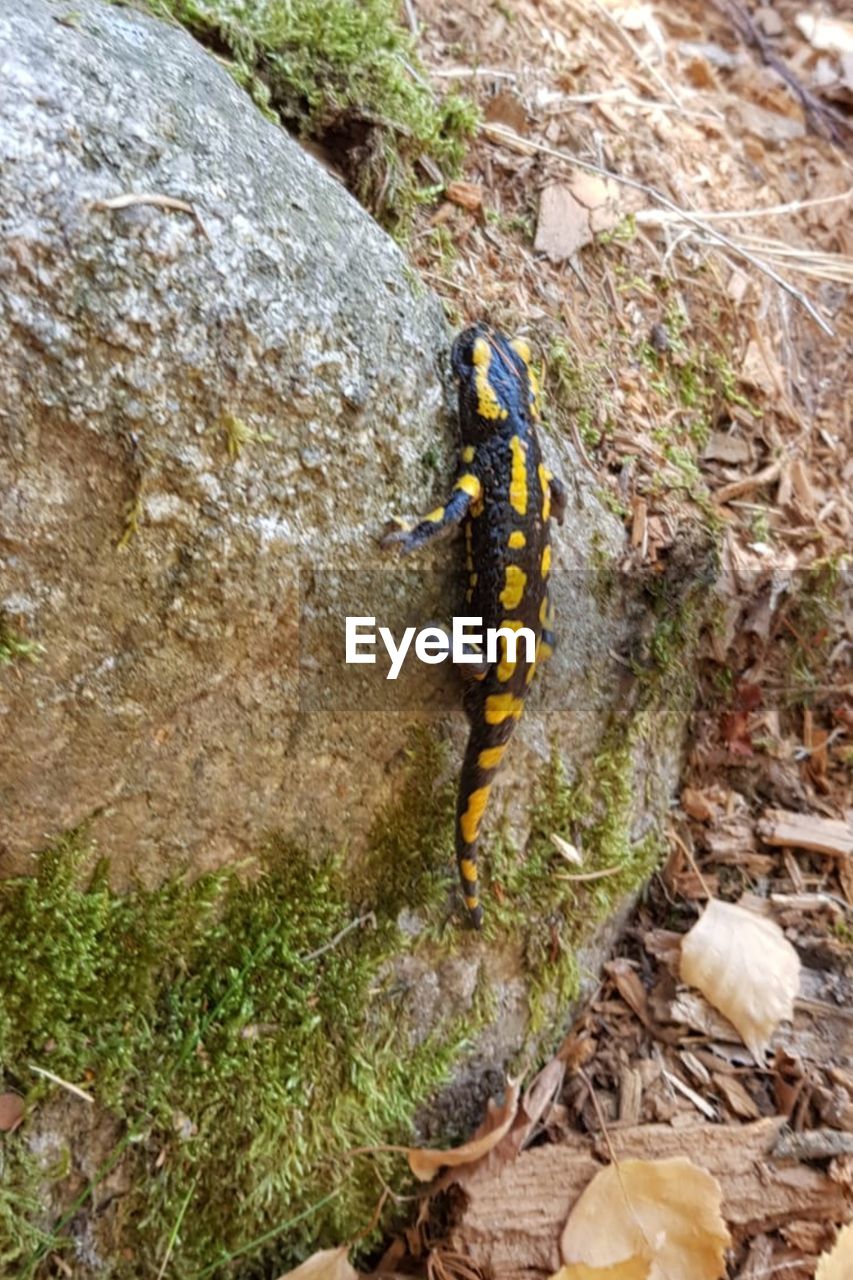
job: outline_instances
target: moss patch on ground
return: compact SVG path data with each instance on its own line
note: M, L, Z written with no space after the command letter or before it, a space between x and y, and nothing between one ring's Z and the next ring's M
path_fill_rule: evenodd
M122 1138L104 1156L100 1176L125 1161L129 1191L119 1199L111 1234L123 1243L106 1274L134 1276L156 1272L172 1240L173 1265L182 1277L228 1274L233 1259L241 1276L298 1259L320 1239L345 1241L369 1224L382 1190L377 1173L399 1177L399 1156L347 1159L350 1150L408 1136L416 1106L444 1080L469 1029L450 1020L414 1047L398 1017L398 996L383 963L404 945L392 920L380 914L363 921L334 862L315 865L298 850L272 847L265 852L261 876L245 884L234 871L119 896L111 891L99 866L86 882L80 876L89 855L80 835L67 838L41 856L37 877L0 883L0 929L6 941L0 957L0 1061L3 1087L23 1092L33 1119L1 1141L0 1258L21 1277L38 1275L49 1253L81 1251L81 1226L103 1195L80 1175L80 1151L58 1161L53 1147L46 1162L29 1148L28 1132L39 1133L39 1107L57 1090L32 1073L31 1063L88 1090L116 1121ZM46 1230L45 1195L58 1210Z
M412 37L399 23L399 6L391 0L270 0L262 5L239 0L147 0L152 13L176 20L227 64L235 78L268 116L298 135L320 144L341 171L354 194L386 227L403 229L418 202L431 197L457 172L478 117L473 102L455 95L438 98L421 72Z

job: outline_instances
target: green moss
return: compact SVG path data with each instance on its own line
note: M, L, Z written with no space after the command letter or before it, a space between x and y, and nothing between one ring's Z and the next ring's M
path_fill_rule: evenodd
M124 1135L104 1157L102 1172L122 1161L131 1191L120 1200L122 1258L114 1263L116 1277L155 1273L171 1239L174 1273L187 1277L219 1271L229 1257L239 1255L241 1276L292 1262L317 1243L349 1239L369 1223L381 1190L376 1171L400 1184L400 1158L389 1154L349 1161L351 1149L407 1138L416 1108L444 1079L485 1006L435 1029L414 1047L385 961L406 946L384 904L398 911L400 882L366 914L333 858L317 863L303 851L272 844L259 860L257 877L244 884L234 870L121 895L111 892L101 866L95 865L81 833L73 833L41 856L37 877L0 882L0 926L5 940L0 959L0 1065L4 1085L25 1092L37 1126L40 1105L53 1087L35 1082L31 1062L89 1090ZM57 1189L64 1210L44 1233L45 1213L36 1207L51 1174L27 1156L28 1123L3 1141L4 1182L0 1205L0 1255L21 1277L35 1275L47 1252L63 1248L88 1199L70 1201L71 1184ZM388 856L412 835L403 825L383 848Z
M792 578L788 605L784 612L778 640L778 647L787 668L786 697L792 706L811 705L814 699L814 690L829 678L828 664L837 636L843 632L843 616L853 585L853 557L837 556L818 561Z
M0 668L23 662L37 663L44 652L44 647L38 642L26 640L19 632L12 627L4 613L0 610Z
M448 768L446 745L437 738L434 725L426 724L413 728L407 753L407 767L400 791L379 813L368 841L368 849L355 880L363 895L375 902L379 910L394 915L403 907L427 913L441 910L447 902L451 881L456 778Z
M211 1276L275 1274L316 1247L352 1238L370 1222L384 1179L401 1190L403 1161L390 1152L350 1157L352 1150L408 1140L418 1106L435 1093L494 1010L489 964L484 966L472 1009L445 1014L423 1041L414 1033L412 1008L389 960L410 948L422 962L483 946L460 922L452 849L455 776L432 724L414 731L403 780L377 821L366 856L345 866L328 852L269 843L246 881L236 869L116 895L81 832L71 833L41 856L36 877L0 882L0 1088L16 1088L27 1097L28 1117L19 1132L0 1138L0 1265L23 1278L39 1275L49 1256L70 1249L83 1221L99 1231L93 1188L117 1164L129 1189L112 1212L109 1274L118 1280L157 1272L169 1249L172 1273L188 1280ZM637 764L652 754L682 684L671 677L677 647L691 642L693 618L669 637L668 677L647 681L631 724L614 724L595 759L569 781L556 751L535 796L531 837L522 852L504 836L490 840L482 858L487 900L485 939L491 954L520 956L531 994L526 1052L560 1023L579 988L578 948L619 899L645 879L661 852L657 831L635 837L636 814L651 808L646 792L655 767ZM79 1153L68 1150L39 1155L27 1145L58 1090L32 1073L34 1064L90 1091L112 1134L93 1184L79 1181ZM553 832L582 848L585 872L617 869L600 880L583 883L561 878L575 871L554 848ZM402 906L420 913L424 926L414 939L403 936L396 922Z
M601 443L602 433L597 424L600 407L608 402L608 394L603 363L588 361L582 364L574 359L566 344L561 340L555 340L551 345L548 355L546 388L553 398L558 417L562 415L572 417L585 448L594 449Z
M438 98L420 70L412 38L400 25L398 6L390 0L268 0L263 5L246 0L148 0L153 13L176 19L229 66L234 76L270 118L326 147L344 172L355 195L383 222L393 227L404 225L416 202L433 197L447 179L458 172L467 139L476 128L477 112L473 102L454 95ZM430 188L423 188L420 173L434 174Z

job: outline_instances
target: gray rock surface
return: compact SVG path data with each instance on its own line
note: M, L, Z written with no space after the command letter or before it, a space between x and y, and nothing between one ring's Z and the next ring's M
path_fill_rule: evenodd
M13 0L0 13L0 622L40 650L39 659L0 666L0 874L28 870L44 842L86 821L120 884L237 861L273 830L318 850L344 845L357 860L379 808L396 792L411 720L427 713L459 750L466 734L452 672L412 664L395 687L377 669L343 665L344 614L365 613L397 627L452 613L457 592L458 545L441 543L417 565L393 566L378 552L377 537L390 513L423 511L444 498L455 462L447 331L439 302L419 285L397 247L321 167L259 113L223 69L184 33L128 9L81 0L71 22L51 0ZM597 756L606 726L628 710L635 689L617 653L633 653L655 618L640 589L601 593L590 565L622 552L623 529L598 503L570 448L548 436L545 451L570 488L566 525L556 533L554 582L562 649L534 691L489 812L523 839L534 782L556 743L572 773ZM636 833L654 823L677 757L677 723L639 777Z
M365 669L342 670L342 610L359 582L370 613L423 621L453 595L457 549L446 543L422 561L437 572L391 572L376 550L376 536L390 512L424 510L443 496L454 461L446 365L448 335L437 300L420 288L397 248L338 184L281 131L263 119L226 73L185 34L126 9L81 2L67 23L63 5L21 0L0 10L0 602L5 626L43 649L38 662L3 667L0 710L0 872L26 870L45 840L87 819L120 884L132 874L153 883L180 864L199 869L244 856L268 830L359 848L373 815L392 789L419 674L392 691L378 678L363 692L357 682ZM613 692L601 676L620 621L602 618L583 577L564 575L558 593L564 640L560 660L536 697L502 787L523 824L527 781L549 752L546 727L590 755ZM569 520L557 543L558 565L583 567L594 530L603 548L618 548L622 532L578 482L566 449L552 461L571 483ZM196 215L149 202L108 209L103 203L130 192L190 202ZM229 426L256 434L235 459L227 451Z

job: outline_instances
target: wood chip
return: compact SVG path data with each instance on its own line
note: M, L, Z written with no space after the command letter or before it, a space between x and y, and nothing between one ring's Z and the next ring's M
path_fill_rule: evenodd
M735 1076L716 1071L713 1076L715 1086L733 1113L740 1119L753 1120L760 1118L760 1111L754 1100Z
M853 853L853 829L848 822L777 809L767 809L757 824L758 833L766 843L776 847L787 846L834 856L849 858Z
M691 1119L677 1130L666 1124L641 1125L634 1129L615 1128L609 1136L616 1158L663 1159L684 1154L716 1177L724 1192L723 1216L737 1238L775 1229L793 1219L822 1222L845 1221L853 1211L853 1188L834 1181L827 1173L806 1165L777 1164L769 1154L785 1121L776 1116L747 1124L712 1125ZM574 1202L600 1167L597 1150L589 1140L573 1134L568 1142L532 1148L494 1177L471 1178L466 1187L466 1201L450 1230L449 1244L492 1280L516 1280L555 1272L560 1264L557 1242Z
M749 462L752 455L748 442L737 436L724 432L713 432L702 452L702 459L707 460L717 460L733 465L737 465Z
M481 185L463 181L453 181L447 187L445 193L447 199L456 205L472 213L479 215L483 209L483 189Z

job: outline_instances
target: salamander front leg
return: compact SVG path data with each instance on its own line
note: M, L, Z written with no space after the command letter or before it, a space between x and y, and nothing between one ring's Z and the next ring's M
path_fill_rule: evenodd
M407 528L394 521L397 527L392 528L381 538L381 545L385 550L397 545L402 554L408 554L448 531L463 520L473 503L479 501L482 495L482 485L478 477L471 471L465 471L459 476L445 506L436 508L413 527Z

